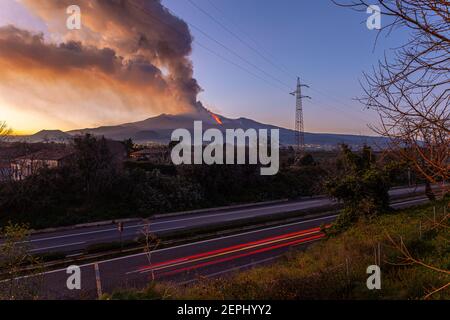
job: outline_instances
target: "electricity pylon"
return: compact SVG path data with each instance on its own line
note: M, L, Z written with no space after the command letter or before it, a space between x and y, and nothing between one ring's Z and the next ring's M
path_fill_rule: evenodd
M300 157L304 153L305 149L305 136L304 127L303 104L303 99L311 99L311 97L302 95L302 88L304 87L309 88L309 85L301 84L300 77L297 80L297 87L296 91L295 91L290 94L296 97L296 112L295 135L295 140L297 147L296 151L297 153L297 157Z

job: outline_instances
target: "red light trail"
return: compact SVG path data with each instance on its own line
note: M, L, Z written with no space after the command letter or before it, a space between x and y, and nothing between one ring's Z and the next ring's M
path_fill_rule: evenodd
M196 265L160 274L158 276L167 276L177 274L179 273L196 269L203 267L212 265L249 256L281 248L289 246L298 245L298 244L310 242L318 240L324 237L324 233L319 235L294 241L273 246L266 248L261 249L238 255L233 256Z
M175 259L168 261L153 264L141 268L136 272L144 273L152 271L160 271L166 269L180 267L187 264L198 262L210 259L217 258L239 252L251 250L251 251L214 260L196 264L191 266L181 268L159 274L158 277L171 275L207 266L229 261L257 254L281 248L300 244L318 240L326 236L321 231L320 227L294 232L251 242L237 245L180 258Z

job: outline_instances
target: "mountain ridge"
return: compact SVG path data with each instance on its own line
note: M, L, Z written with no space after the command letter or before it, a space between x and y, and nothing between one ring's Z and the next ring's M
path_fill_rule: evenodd
M242 117L236 119L232 119L218 115L217 116L223 124L218 123L211 114L204 112L197 114L187 114L179 115L163 114L145 119L140 121L108 126L102 126L95 128L89 128L72 130L65 132L58 130L43 130L31 136L24 136L26 141L41 142L49 141L54 142L63 142L67 140L71 140L75 135L91 134L97 136L103 136L109 139L123 141L121 140L131 139L136 143L144 144L149 143L169 143L171 135L174 129L184 128L192 132L195 120L203 120L203 129L217 128L223 132L227 129L241 129L245 130L252 129L280 129L280 144L287 146L295 144L295 131L293 130L259 122L248 118ZM380 137L345 134L325 133L305 133L305 144L311 148L334 148L339 144L344 143L354 147L360 147L365 144L374 147L381 148L387 145L387 139Z

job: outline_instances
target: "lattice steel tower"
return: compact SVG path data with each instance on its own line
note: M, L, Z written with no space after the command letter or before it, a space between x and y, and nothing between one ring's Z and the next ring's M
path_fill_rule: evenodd
M295 140L297 147L297 154L300 155L304 153L305 147L304 119L303 112L303 98L312 99L308 96L302 95L302 87L310 88L306 85L302 84L299 77L297 80L297 87L296 91L290 94L296 97L296 105L295 136Z

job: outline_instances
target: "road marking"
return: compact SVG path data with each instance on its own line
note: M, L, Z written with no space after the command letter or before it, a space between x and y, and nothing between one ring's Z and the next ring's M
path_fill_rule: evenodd
M261 232L278 229L291 226L304 224L317 221L336 218L339 215L329 215L331 216L322 217L293 223L256 230L233 235L227 236L185 244L173 247L166 248L153 251L152 250L152 254L190 246L193 246L205 243L208 243L222 240ZM143 252L127 256L119 257L101 261L97 263L102 264L122 260L124 260L146 255L147 253ZM38 274L40 275L46 275L61 272L65 272L67 269L59 269L50 271ZM79 266L80 268L94 266L95 262L84 264ZM27 278L29 276L25 276L16 278L17 279Z
M216 214L202 215L194 217L165 221L157 222L150 223L150 226L155 225L187 221L202 219L213 217L217 217L227 215L232 215L242 213L247 213L255 211L268 210L279 208L289 207L296 206L301 206L292 209L298 210L307 209L311 209L311 206L317 203L323 203L323 206L328 205L333 202L332 200L324 198L326 199L319 199L302 201L285 204L274 205L266 207L261 207L250 209L235 210L228 212ZM35 239L28 241L32 243L37 242L60 239L80 236L101 233L113 232L117 232L117 228L111 228L109 229L99 230L82 232L78 233L44 238ZM124 229L131 229L143 227L147 224L137 224L139 225L125 226ZM391 191L389 192L401 194L405 191L410 191L410 187L406 189L402 189L394 190L394 192ZM173 229L169 229L152 231L153 232L174 230L178 228ZM398 192L401 190L403 192Z
M295 235L286 235L275 238L279 239L270 238L255 242L251 242L247 244L240 245L213 251L208 256L208 253L201 254L190 257L182 258L180 260L170 261L152 266L146 267L145 269L141 269L134 271L126 273L128 274L137 273L141 273L141 274L165 269L189 263L192 263L222 256L243 251L245 251L260 247L265 246L298 238L303 237L314 234L321 233L318 227L313 230L315 231L305 232L299 233ZM192 258L194 257L200 257L198 258Z
M218 276L224 274L236 271L244 268L251 267L267 262L279 259L280 258L284 256L282 255L277 255L279 256L272 257L265 259L257 261L240 266L235 267L218 272L202 276L203 277L210 278ZM179 285L187 285L191 283L197 282L199 279L193 279L183 282L179 283ZM293 246L295 246L302 245L313 242L319 241L320 239L316 240L315 240L304 242Z
M40 248L36 248L30 251L34 252L39 251L50 249L60 248L65 247L69 247L86 243L86 241L82 242L64 244L56 246ZM181 226L176 228L163 229L152 231L154 232L173 231L173 230L184 229L187 227L185 226ZM95 240L99 241L100 240L110 240L110 238L96 238ZM24 242L18 242L21 243L25 243L36 242L38 241L28 241ZM42 241L44 240L39 240ZM78 255L80 254L75 254Z
M152 225L159 224L186 221L201 219L226 215L235 214L239 214L251 212L255 211L268 210L276 208L290 207L294 206L303 205L309 205L301 208L295 208L295 210L306 209L310 208L309 206L319 202L328 201L324 205L334 202L328 199L319 199L317 200L311 200L299 202L296 202L288 204L275 205L267 207L258 208L250 209L238 210L231 212L222 213L218 214L204 215L197 217L186 218L174 220L158 222Z
M320 231L320 227L310 228L312 229L302 230L298 231L271 237L246 243L243 243L223 248L196 254L190 256L154 264L150 264L149 268L150 267L155 267L163 265L171 264L182 261L185 261L189 259L193 259L201 257L210 256L214 254L220 253L228 251L245 247L249 247L251 245L266 243L273 240L284 239L291 236L297 236L306 234L312 231ZM140 268L141 271L146 268Z
M286 243L278 244L267 248L263 248L238 255L211 261L192 266L174 270L175 271L170 271L157 275L160 277L168 276L181 273L181 272L193 270L208 266L214 265L225 262L261 253L274 250L285 247L298 245L303 244L322 239L325 235L324 234L313 236L309 238L304 238Z
M67 244L60 245L48 247L42 248L31 249L30 252L35 252L45 250L54 249L62 247L72 246L84 244L86 243L84 240L83 242L79 242Z
M420 203L429 201L429 199L427 198L420 198L418 199L414 199L400 202L394 203L391 204L392 208L393 207L400 205L407 205L407 204L420 202Z
M104 233L114 231L118 232L117 231L117 229L108 229L106 230L99 230L95 231L76 234L65 235L61 236L43 238L35 239L27 241L21 242L24 243L32 243L59 239L72 237L86 235L100 233ZM179 226L179 227L164 229L150 231L153 232L157 232L174 230L186 228L186 226ZM134 227L145 226L145 224L137 226L139 225L134 226L124 227L124 229L130 228Z
M240 270L245 268L252 267L256 265L262 264L266 262L272 261L280 258L283 255L279 255L279 256L272 257L264 259L250 263L240 266L235 267L218 272L210 274L204 275L201 277L211 278L215 277L228 273ZM183 281L185 282L180 282L179 285L187 285L191 283L197 282L199 279L191 279L193 280Z
M167 221L155 222L150 222L149 225L152 226L163 224L179 222L186 221L202 219L213 217L217 217L227 215L238 214L244 212L248 212L266 210L277 208L297 206L300 205L308 205L301 208L295 208L295 210L306 209L310 209L310 206L320 202L326 201L333 202L327 199L320 199L318 200L311 200L286 204L267 207L260 208L248 209L217 214L203 215L195 217L172 220ZM117 232L117 228L109 228L111 229L98 230L64 235L58 236L34 239L27 242L39 242L67 238L80 236L100 233L113 232ZM138 228L146 226L146 224L137 224L139 225L125 226L124 229L131 229ZM151 232L174 230L181 228L179 227L174 228L159 230L155 230ZM326 205L327 203L323 204Z

